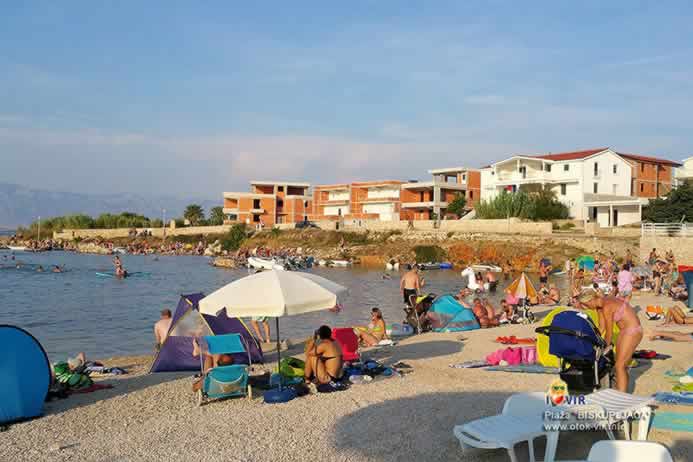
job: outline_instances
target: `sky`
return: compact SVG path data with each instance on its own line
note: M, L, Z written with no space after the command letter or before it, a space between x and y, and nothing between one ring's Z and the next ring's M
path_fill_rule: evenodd
M0 181L53 190L93 193L150 193L215 198L225 191L247 190L249 180L309 181L314 184L381 179L426 179L428 169L460 166L479 167L511 155L568 151L608 146L618 150L679 160L693 155L693 3L684 1L540 2L464 1L409 2L384 0L337 2L274 2L182 1L56 2L30 1L0 4Z

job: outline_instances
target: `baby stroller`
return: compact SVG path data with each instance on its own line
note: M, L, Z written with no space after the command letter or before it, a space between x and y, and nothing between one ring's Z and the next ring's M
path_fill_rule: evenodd
M435 294L426 294L417 297L412 295L411 306L406 305L404 309L406 316L405 323L409 324L418 334L432 330L431 320L427 318L427 314L432 305L433 302L436 297Z
M560 377L568 386L569 390L577 392L591 393L605 386L608 378L608 388L614 384L613 371L614 360L612 352L605 356L604 351L607 346L591 318L587 314L577 311L567 310L557 314L549 325L536 328L535 332L549 337L549 353L560 358Z

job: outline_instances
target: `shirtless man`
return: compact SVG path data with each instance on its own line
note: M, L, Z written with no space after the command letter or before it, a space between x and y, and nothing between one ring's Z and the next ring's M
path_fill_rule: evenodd
M411 306L411 296L416 297L421 287L421 283L419 275L417 269L412 267L411 265L406 266L408 270L402 277L400 283L400 289L402 293L405 304Z
M340 379L343 374L343 354L340 345L331 338L332 332L328 326L323 325L317 330L314 338L307 342L305 351L306 359L305 363L304 376L306 383L311 382L314 378L320 384L326 384Z
M155 347L158 351L166 339L172 322L172 314L169 309L165 309L161 311L161 319L154 324Z
M553 267L549 264L544 265L546 264L545 263L543 258L540 262L539 269L539 280L541 284L547 284L548 282L548 276L552 268Z
M491 293L495 293L497 288L497 279L495 273L492 271L487 271L485 276L486 280L486 281L489 285L489 292Z

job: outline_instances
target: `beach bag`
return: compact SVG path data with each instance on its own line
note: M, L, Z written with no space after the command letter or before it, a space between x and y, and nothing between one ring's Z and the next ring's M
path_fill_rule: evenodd
M535 346L531 347L523 347L521 353L521 358L522 364L527 364L529 365L537 363L537 351Z
M494 366L498 365L503 358L503 354L505 350L506 349L499 349L486 356L486 360L487 364Z
M280 374L285 377L303 377L305 369L305 362L297 358L291 357L283 358L280 363L279 370Z
M502 360L506 361L510 366L518 365L522 363L522 348L512 348L510 347L505 349L502 353Z

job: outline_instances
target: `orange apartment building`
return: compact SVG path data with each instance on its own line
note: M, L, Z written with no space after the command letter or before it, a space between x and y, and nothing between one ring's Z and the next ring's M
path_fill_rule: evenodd
M315 186L313 190L313 214L311 218L315 220L368 220L391 221L399 220L400 208L400 187L403 182L394 180L384 180L382 181L360 182L340 184Z
M410 182L401 185L401 207L400 220L430 220L436 217L441 220L446 217L446 209L448 205L457 195L463 194L467 202L467 208L471 209L479 201L481 192L481 176L479 170L462 167L429 170L429 172L433 177L432 181L422 182Z
M252 226L265 227L271 227L276 224L295 223L307 220L312 208L312 199L309 193L310 184L276 181L251 181L251 192L225 192L223 210L226 217L225 224L238 223L245 223Z
M631 165L632 173L631 196L647 198L656 198L668 195L672 188L674 181L674 173L676 168L682 166L681 163L664 159L632 154L617 153Z

